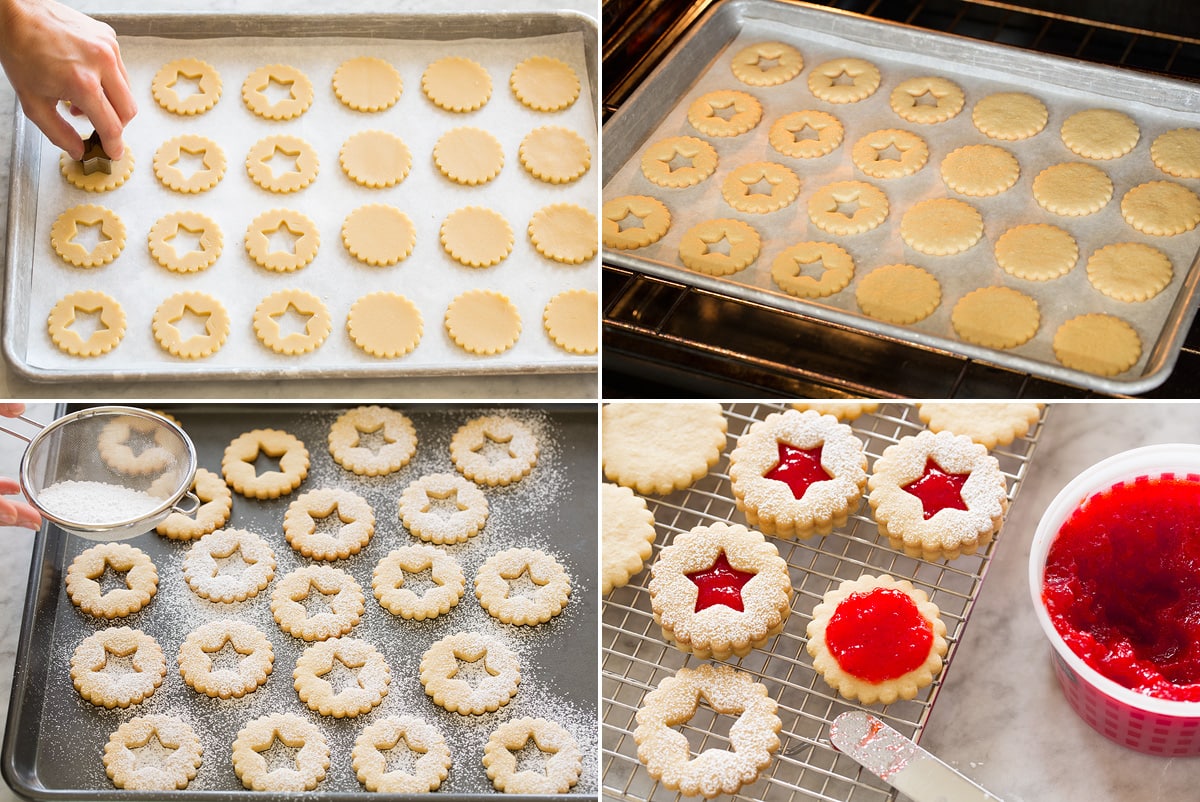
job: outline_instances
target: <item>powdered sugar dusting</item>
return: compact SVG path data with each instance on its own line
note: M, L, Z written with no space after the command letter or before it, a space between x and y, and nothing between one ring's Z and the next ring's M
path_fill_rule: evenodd
M37 495L37 501L48 512L70 523L94 525L114 524L143 517L163 505L164 500L144 491L121 485L95 481L65 480L46 486Z

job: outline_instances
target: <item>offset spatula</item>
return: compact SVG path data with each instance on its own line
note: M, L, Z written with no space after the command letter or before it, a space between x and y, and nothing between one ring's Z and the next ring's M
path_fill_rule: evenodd
M945 763L919 747L914 742L869 713L862 711L852 711L839 715L831 725L830 740L837 749L854 759L885 782L916 802L984 802L998 799Z

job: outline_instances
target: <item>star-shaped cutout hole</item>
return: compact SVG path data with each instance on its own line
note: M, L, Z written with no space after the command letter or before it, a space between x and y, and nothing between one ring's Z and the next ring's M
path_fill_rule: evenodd
M509 749L515 755L516 772L528 771L542 775L546 774L548 761L557 752L554 748L540 746L532 735L519 749Z
M408 736L405 734L400 736L390 744L385 743L377 746L378 751L382 754L385 760L385 774L396 772L411 775L415 775L417 762L427 751L413 746L408 740Z
M410 591L419 597L423 597L431 589L442 586L443 583L437 581L433 578L431 564L422 570L414 571L403 570L401 578L397 581L396 588L402 587Z
M512 439L511 434L507 436L497 436L485 431L481 444L471 449L474 453L478 453L489 463L493 463L517 457L510 444Z
M772 57L761 54L759 54L757 59L753 66L764 72L773 69L778 66L780 62L779 57Z
M339 654L335 654L331 662L331 667L326 671L317 674L318 677L329 683L335 695L339 694L348 689L362 689L363 685L360 676L361 670L365 665L365 661L357 663L347 662Z
M290 302L285 309L278 313L270 315L278 326L281 336L285 337L293 335L303 336L307 335L309 325L315 317L314 314L302 311Z
M281 221L275 228L261 232L268 239L268 254L281 253L293 256L297 253L297 242L304 233L304 229L294 229L285 221Z
M197 174L212 169L213 165L209 164L209 151L204 145L194 148L180 147L177 156L167 163L169 167L173 167L183 175L188 176L189 180Z
M665 162L668 172L674 173L679 170L694 167L694 159L682 153L677 150L671 158Z
M335 500L328 510L311 510L311 516L314 522L314 534L331 536L335 539L339 537L345 525L353 522L353 518L343 513Z
M456 667L450 677L464 682L473 690L490 677L497 676L499 672L493 672L487 664L486 651L473 660L467 659L459 655L455 656Z
M223 554L212 552L214 566L212 572L213 577L222 576L235 577L239 576L256 561L247 559L241 549L240 544L235 543L229 551Z
M270 741L265 744L253 745L254 750L262 755L268 773L282 769L291 771L295 771L299 769L298 755L304 744L301 740L293 744L286 741L277 730L274 730Z
M793 495L797 500L802 499L810 486L815 483L828 480L832 478L821 464L823 444L811 449L800 449L784 442L778 442L779 461L776 466L764 475L766 479L784 482L791 490Z
M687 574L687 578L696 585L698 590L695 608L696 613L717 605L724 605L739 613L744 611L742 592L745 585L754 577L756 573L737 570L731 566L724 551L720 551L711 568Z
M175 77L166 84L167 87L173 89L177 98L181 101L201 93L200 84L203 73L199 72L192 74L181 70L177 70Z
M645 218L640 217L631 210L626 213L625 216L615 221L619 233L623 233L630 230L645 229Z
M133 754L135 770L154 767L161 768L170 757L179 747L162 742L156 729L152 729L144 741L126 744L128 749Z
M269 105L273 106L282 102L296 99L294 91L294 81L280 80L271 75L266 82L258 88L259 93L263 95Z
M915 107L923 106L930 107L937 106L941 99L931 91L927 90L920 94L913 96L912 105Z
M820 138L820 132L807 123L799 129L792 132L793 136L793 140L797 143L808 141L818 141Z
M298 162L301 153L301 149L289 150L276 143L273 150L260 160L269 169L273 176L277 176L287 173L294 173L298 174L301 172Z
M890 141L886 146L874 148L875 152L875 161L879 162L884 161L891 161L898 162L902 160L904 154L908 149L902 148L894 141Z
M305 609L306 618L310 619L322 615L333 613L331 603L337 592L326 593L315 584L310 582L309 586L305 590L302 595L293 597L294 601L300 602Z
M211 312L194 310L190 306L185 304L181 312L178 316L168 319L168 323L178 331L182 341L186 343L195 338L208 336L210 334L209 327L212 317Z
M745 189L745 193L749 196L755 196L770 197L773 193L775 187L779 181L773 181L769 178L765 176L759 176L753 183L742 182Z
M100 572L88 578L98 581L102 597L115 590L129 589L128 575L129 569L121 570L114 568L106 559Z
M426 501L419 510L423 513L432 513L443 518L449 518L459 512L467 509L467 505L460 502L458 498L458 489L452 487L443 492L426 489Z
M385 426L381 423L374 428L370 429L355 428L357 435L353 447L366 449L377 454L384 446L395 443L396 439L387 435Z
M933 458L928 458L922 476L909 484L902 487L903 490L915 496L921 501L924 513L924 519L928 520L943 509L968 510L967 505L961 495L962 489L970 474L952 474L944 471Z
M708 118L716 118L728 121L734 117L737 112L732 101L718 102L708 101L709 111Z
M854 217L862 206L858 193L856 192L851 195L835 198L835 207L833 211L838 214L850 219Z
M262 476L266 473L276 473L281 472L280 459L281 455L277 456L269 454L260 448L255 453L253 456L245 460L246 462L255 465L255 476Z
M704 240L705 247L704 254L713 254L726 256L730 256L732 245L726 236L723 232L719 239L711 241Z
M90 223L77 220L72 234L68 237L67 242L76 244L91 253L101 244L110 241L111 237L104 229L103 221L98 220Z
M202 250L201 241L205 230L202 226L194 229L182 223L177 223L174 232L163 237L163 242L171 247L177 258L192 252L198 252Z
M210 671L215 672L227 671L237 673L244 656L235 647L231 639L226 636L219 648L211 649L201 648L208 659L210 664Z
M836 86L845 86L854 85L856 78L843 70L832 78L831 85Z
M69 330L73 331L86 342L99 332L106 331L109 327L101 320L102 311L98 308L87 308L75 306L72 311L70 317L65 326Z
M134 664L134 658L137 648L131 648L124 650L115 649L110 646L105 646L101 664L94 669L102 674L123 675L140 673L141 669Z
M539 582L532 576L529 566L525 564L520 572L514 575L501 575L508 585L505 598L531 597L535 595L539 589L549 583L545 581Z
M819 255L814 261L806 262L796 261L797 269L797 276L805 276L820 280L828 269Z

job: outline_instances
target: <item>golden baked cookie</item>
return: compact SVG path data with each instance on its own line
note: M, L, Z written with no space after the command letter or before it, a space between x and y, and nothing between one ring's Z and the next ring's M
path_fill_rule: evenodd
M440 240L447 253L458 262L469 267L488 267L503 261L511 252L513 244L513 232L506 219L500 214L491 209L477 206L468 206L457 209L445 218L440 229Z
M245 788L256 791L287 792L312 791L323 780L330 763L330 748L319 727L309 721L291 713L272 713L254 719L239 730L232 746L232 761L235 773ZM291 750L296 750L291 765L285 764L272 768L264 755L277 742Z
M1102 293L1116 300L1130 303L1146 301L1154 297L1170 283L1173 277L1173 267L1170 259L1162 250L1135 241L1108 245L1095 251L1088 259L1086 267L1089 282Z
M896 114L907 121L922 124L936 124L951 119L961 111L965 100L962 88L948 79L935 76L925 76L908 79L900 83L892 92L889 100L891 107Z
M702 478L718 463L726 443L727 424L721 405L716 403L676 404L641 403L609 403L602 407L602 459L604 475L609 480L643 494L663 495L686 488Z
M755 96L736 90L718 90L702 95L690 104L687 111L688 122L697 130L706 135L720 137L731 137L743 134L757 126L762 116L762 106ZM725 110L733 110L728 117L724 116Z
M267 543L259 536L244 529L218 529L203 536L193 544L185 556L182 569L185 582L197 596L218 603L240 602L254 597L269 585L274 577L276 564L275 555Z
M575 204L565 203L556 203L543 207L534 213L528 225L527 232L531 242L540 254L554 261L570 265L580 264L592 258L598 249L597 234L598 225L595 216L588 210Z
M172 113L182 115L196 115L208 111L217 103L221 95L222 84L218 71L211 65L201 60L189 57L170 61L157 71L151 83L152 94L156 102L164 109ZM181 96L177 87L181 80L194 83L195 91Z
M434 473L425 475L407 485L401 494L398 503L399 517L411 534L425 541L439 545L464 543L481 531L488 517L489 507L485 496L474 483L452 473Z
M186 359L200 359L210 356L221 348L229 334L230 322L229 315L220 301L208 294L196 291L184 291L168 297L156 309L152 318L152 331L155 339L162 348L174 356ZM177 325L186 317L203 321L203 331L186 337Z
M306 75L296 68L287 65L277 64L259 68L251 72L243 82L242 95L246 107L257 116L270 120L289 120L298 117L307 111L313 101L314 95L313 85ZM288 96L272 103L265 92L271 86L288 89Z
M320 243L319 232L315 223L306 215L298 211L289 209L272 209L260 214L251 221L247 228L244 241L247 254L260 266L275 272L291 272L307 266L316 256ZM272 235L278 235L285 231L292 241L283 249L277 249L271 239Z
M831 400L827 401L815 401L793 402L790 406L799 411L813 410L823 415L832 416L843 422L855 420L865 414L872 414L878 411L881 403L877 402L842 400Z
M391 107L399 100L403 89L403 82L400 73L388 62L380 58L361 56L348 59L339 65L332 77L332 87L339 100L350 109L365 112L378 112Z
M361 587L349 573L333 567L321 565L309 565L293 571L279 580L272 592L271 605L272 613L281 630L295 637L309 642L347 635L359 622L365 609L365 600ZM305 603L316 598L321 602L319 612L310 613Z
M929 316L941 302L941 285L934 276L922 268L908 264L892 264L877 268L864 276L859 282L855 292L856 301L861 310L869 316L886 322L904 325L915 323Z
M587 172L591 164L591 152L585 140L575 131L558 126L544 126L534 129L522 139L518 151L521 164L530 175L546 183L563 184L575 181Z
M958 147L943 159L940 170L943 181L950 190L973 197L986 197L1000 194L1015 185L1020 173L1019 161L1011 152L999 146L988 144L977 144Z
M517 308L506 295L492 290L467 290L454 298L447 307L444 318L444 325L453 342L468 353L483 355L496 355L508 350L516 343L521 331L521 319Z
M602 206L603 241L605 246L623 250L643 247L655 243L665 235L671 225L671 215L665 204L653 197L641 195L626 195L606 200Z
M465 577L459 564L447 551L420 543L391 550L374 568L372 584L374 594L382 608L406 620L424 621L446 613L458 604L464 594ZM419 594L405 586L405 575L416 576L428 571L432 586Z
M916 203L906 211L901 220L900 229L901 236L909 246L922 253L930 255L952 255L969 249L979 241L983 234L983 219L979 211L969 203L953 198L933 198Z
M283 527L285 538L295 551L312 560L327 561L346 559L366 547L375 531L375 516L370 504L358 494L348 490L337 488L321 488L305 492L291 502L284 514ZM331 531L329 526L318 532L319 521L327 521L337 528Z
M1062 276L1074 269L1079 253L1078 246L1073 236L1059 227L1041 223L1018 225L1008 230L995 241L994 250L997 263L1009 274L1021 278L1036 281L1048 281Z
M89 204L70 207L56 218L50 229L51 244L57 254L66 262L76 267L89 268L108 264L119 256L126 242L126 228L119 216L105 207ZM98 227L99 236L97 242L90 250L75 238L79 236L81 227Z
M408 257L415 245L416 231L411 219L402 211L393 206L382 204L368 204L355 209L348 214L342 226L342 239L347 251L359 261L372 266L388 266L396 264Z
M101 429L96 444L96 451L107 467L126 476L146 476L159 475L173 464L175 457L171 449L175 442L175 435L166 427L160 426L153 420L130 415L118 415L110 418ZM138 452L133 451L137 439L153 439L153 444L137 443Z
M1121 213L1127 223L1140 232L1157 236L1172 236L1192 230L1200 221L1200 198L1190 189L1173 181L1157 180L1136 185L1124 195L1121 202Z
M76 647L70 660L70 676L81 697L90 703L110 710L117 707L124 708L140 703L153 694L162 683L166 673L166 663L162 649L153 637L140 630L122 626L100 629L87 637ZM107 666L110 658L129 658L127 671L124 665L115 668Z
M465 57L447 57L435 61L428 65L422 76L422 90L432 103L443 109L453 112L467 112L479 109L489 100L492 88L491 77L479 63Z
M331 318L327 308L320 298L303 290L289 289L278 291L267 296L256 306L253 316L253 327L257 338L267 347L277 353L288 355L299 355L315 350L324 342L331 330ZM305 318L303 329L284 334L279 318L290 313Z
M194 211L171 212L158 219L151 228L148 237L148 246L151 254L158 264L170 271L178 273L191 273L203 271L216 262L223 250L223 235L218 224L208 216ZM196 237L196 247L185 249L176 246L176 242L182 232Z
M656 535L654 517L645 500L626 487L605 482L601 483L601 515L602 523L601 562L602 594L606 595L614 589L625 586L631 578L641 572L652 553L652 548Z
M259 186L266 190L277 193L289 193L302 190L314 181L319 171L319 161L315 149L305 140L295 136L275 134L259 140L250 149L246 158L246 167L249 177Z
M1181 178L1200 178L1200 129L1190 128L1179 128L1164 133L1155 138L1150 149L1151 158L1156 167L1169 175Z
M189 633L179 648L177 662L182 679L192 689L209 697L222 699L241 698L255 691L266 682L273 669L274 655L272 644L264 634L248 622L230 619L219 619L203 624ZM236 661L223 661L219 664L213 657L229 650L237 655Z
M643 153L640 162L642 173L648 180L657 185L670 188L681 188L698 184L713 174L718 163L718 155L714 147L704 140L689 136L676 136L657 141L648 146Z
M939 608L929 600L927 594L906 580L896 580L885 574L877 576L865 574L856 580L846 580L824 594L807 627L807 650L813 658L813 667L826 683L844 698L864 704L881 703L890 704L900 699L911 700L941 672L948 647L945 624L941 621Z
M196 774L202 762L203 751L200 740L191 727L177 716L156 714L135 717L122 723L110 736L105 746L103 758L106 773L116 788L129 790L168 791L185 789ZM143 760L141 756L152 740L156 741L166 752L152 760Z
M729 275L745 268L757 259L761 245L761 239L757 231L747 223L730 217L700 222L684 233L679 246L679 258L689 269L715 276Z
M951 313L951 321L955 331L963 340L995 349L1013 348L1026 342L1035 335L1040 325L1040 313L1036 300L1020 291L1005 286L990 286L975 289L958 300Z
M411 420L401 412L380 406L373 405L356 407L341 414L330 427L327 442L331 456L338 465L358 475L369 476L381 476L396 472L409 463L416 451L418 439ZM363 435L374 435L383 442L374 447L363 442Z
M578 289L559 292L548 301L543 312L543 323L547 333L556 346L572 354L588 355L597 353L599 336L599 297L595 291Z
M579 79L572 67L559 59L543 56L533 56L518 63L510 75L510 86L517 99L526 106L536 111L551 112L560 111L571 106L579 96L581 87Z
M144 552L125 543L99 543L80 553L67 568L65 585L68 596L74 605L89 616L106 619L124 617L139 611L150 602L157 592L158 572L153 562ZM100 583L106 572L116 573L125 586L106 589Z
M540 450L536 435L528 425L507 415L497 414L475 418L462 425L452 437L449 448L452 461L455 467L463 476L479 485L505 486L528 476L536 465Z
M1115 316L1099 313L1091 313L1076 316L1062 324L1054 335L1053 347L1056 358L1066 367L1102 376L1115 376L1133 367L1141 357L1142 341L1135 328L1126 321Z
M296 662L293 673L294 687L301 701L320 715L336 718L353 718L368 713L381 704L388 691L391 679L391 672L382 654L366 641L351 637L334 637L307 646ZM330 676L340 666L342 670L354 668L354 683L343 683L336 691Z
M405 179L411 167L411 154L401 138L389 132L372 129L355 133L345 140L339 151L339 162L345 174L357 184L371 188L391 187Z
M1026 139L1040 133L1048 121L1048 110L1043 102L1030 94L1018 92L1000 92L986 96L977 102L972 112L972 122L979 131L990 138L1011 141Z
M97 291L85 290L69 293L54 304L48 317L48 333L57 348L74 356L89 357L104 354L116 347L124 336L126 325L126 319L121 305L109 295ZM72 327L80 313L87 315L97 315L100 325L86 339Z
M845 235L861 233L878 227L888 217L889 205L886 193L871 184L860 181L838 181L820 188L809 198L808 211L810 219L818 228L835 235Z
M571 584L567 573L553 555L532 548L509 548L492 555L478 568L475 580L475 595L480 604L492 617L505 624L531 626L543 623L560 614L568 602L571 591ZM523 582L525 587L518 591Z
M412 794L436 791L448 775L451 764L451 754L444 737L434 725L413 716L403 715L378 719L363 729L356 740L352 752L352 765L359 781L367 791L389 794ZM385 754L402 743L416 757L410 769L400 765L389 768L389 762Z
M1060 129L1060 135L1064 145L1073 152L1086 158L1101 160L1108 160L1123 156L1132 150L1140 138L1140 130L1134 120L1125 113L1109 109L1090 109L1074 113L1065 119Z
M228 484L237 492L248 498L269 499L289 494L299 486L307 476L309 465L309 455L304 443L294 436L284 431L273 429L254 429L236 437L225 449L222 460L222 473ZM259 475L254 464L261 454L278 460L279 470L268 470Z
M737 79L751 86L774 86L785 83L796 77L802 71L804 63L802 55L796 48L781 42L761 42L745 47L734 54L731 60L731 71Z
M740 788L755 782L780 747L779 733L782 728L775 700L769 696L767 687L746 673L726 664L703 663L695 667L685 667L665 678L643 698L633 736L638 748L638 757L652 777L666 788L690 796L714 797L720 794L736 794ZM697 755L680 725L690 721L700 709L702 698L715 713L737 717L737 725L730 729L727 748L721 742L706 746Z
M448 711L465 715L476 715L497 710L508 703L517 692L521 678L518 656L501 641L493 637L474 632L461 632L443 637L426 650L420 661L419 676L426 693L434 702ZM471 674L480 677L476 683L469 682L464 676L463 664L481 664L472 667Z
M904 177L922 169L927 162L929 154L928 147L923 138L911 132L900 129L881 129L865 135L856 142L851 152L853 162L865 175L883 179Z
M989 450L999 445L1008 446L1016 437L1024 437L1041 416L1042 404L1018 402L1002 403L960 403L956 402L917 404L919 419L934 432L948 431L969 437Z
M472 186L485 184L499 174L504 164L504 154L500 142L490 133L480 128L464 126L449 130L441 135L435 144L433 152L434 163L442 174L455 183Z
M566 794L577 783L582 771L583 756L575 739L560 725L547 719L526 717L510 720L500 725L491 733L485 746L482 763L494 788L502 793L531 794ZM517 755L531 743L544 758L540 769L535 767L537 762L519 770Z
M771 272L772 280L790 295L805 298L819 298L835 294L848 286L854 275L855 269L854 261L848 252L836 244L825 242L801 242L790 246L778 255L772 263ZM805 270L812 266L817 266L812 270Z
M1035 177L1032 185L1034 197L1038 204L1052 213L1067 216L1083 216L1099 211L1111 200L1113 193L1113 183L1106 173L1092 165L1080 162L1073 162L1054 165L1043 170Z
M803 110L786 114L774 122L769 130L768 139L770 146L783 155L800 158L815 158L829 154L842 143L844 136L844 128L841 122L834 116L825 112L814 110Z
M807 80L808 86L813 95L824 101L837 104L858 102L870 96L878 89L881 79L880 71L874 64L859 58L837 58L818 65L811 71Z
M730 206L737 210L754 214L765 214L786 207L798 196L801 183L799 177L790 169L780 164L762 161L748 163L737 167L728 173L722 185L722 195ZM769 193L759 191L759 187L769 189Z
M390 292L374 292L361 297L352 304L347 317L347 331L355 345L371 356L383 358L395 358L403 356L416 348L423 336L423 317L414 303L403 295Z
M193 135L180 135L167 140L156 150L153 161L155 175L164 186L177 192L188 194L202 193L217 185L224 175L227 164L224 152L216 142L203 136ZM200 157L201 168L188 175L179 165L185 154L190 157Z
M156 529L157 533L172 540L195 540L223 526L228 522L232 507L232 492L220 475L203 468L198 468L190 489L202 503L192 516L173 511Z
M70 158L66 153L60 154L60 170L65 179L74 186L85 191L99 193L109 191L123 185L133 172L135 161L132 148L126 146L121 158L111 161L111 172L98 171L88 174L83 171L83 162Z

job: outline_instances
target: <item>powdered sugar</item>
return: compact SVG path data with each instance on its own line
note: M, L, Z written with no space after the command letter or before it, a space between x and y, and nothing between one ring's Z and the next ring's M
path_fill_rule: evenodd
M134 520L150 514L163 505L165 500L146 492L121 485L89 480L64 480L45 487L37 495L37 502L47 511L62 520L77 524L98 525L112 524Z

